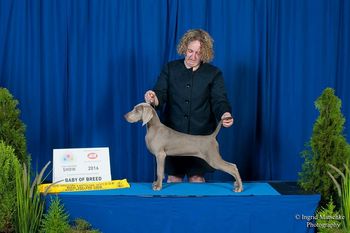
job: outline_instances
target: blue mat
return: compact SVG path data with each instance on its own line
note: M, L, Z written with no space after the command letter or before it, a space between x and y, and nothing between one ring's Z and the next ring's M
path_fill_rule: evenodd
M117 189L111 190L92 191L76 192L62 193L59 195L108 195L131 196L148 196L152 197L157 196L178 196L182 197L197 196L246 196L269 195L280 195L276 190L267 183L260 183L256 182L250 183L244 183L244 191L240 193L233 192L233 186L232 182L228 183L163 183L163 189L159 191L152 191L152 183L130 183L130 188Z

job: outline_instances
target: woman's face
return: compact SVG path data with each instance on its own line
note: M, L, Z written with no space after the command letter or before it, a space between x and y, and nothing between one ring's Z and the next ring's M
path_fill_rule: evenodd
M189 68L198 68L200 64L201 60L201 55L200 51L201 45L199 41L197 40L196 40L189 43L187 49L185 59L186 66Z

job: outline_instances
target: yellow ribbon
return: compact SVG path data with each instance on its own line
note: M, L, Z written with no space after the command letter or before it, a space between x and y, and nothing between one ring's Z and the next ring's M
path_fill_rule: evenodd
M125 178L124 180L115 180L103 182L88 182L84 183L68 184L40 184L38 188L39 192L43 193L47 191L47 193L51 193L70 192L81 191L102 190L113 189L126 188L130 188L130 185ZM50 187L48 186L53 185Z

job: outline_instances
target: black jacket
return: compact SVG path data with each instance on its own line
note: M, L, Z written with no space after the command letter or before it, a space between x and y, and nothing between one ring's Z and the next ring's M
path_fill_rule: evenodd
M206 135L210 134L215 130L217 123L225 112L231 112L231 107L228 101L221 70L216 67L207 63L202 63L196 71L192 71L192 69L187 69L184 63L184 59L181 59L167 63L163 69L153 90L155 91L159 101L158 109L164 110L164 124L177 131L194 135Z

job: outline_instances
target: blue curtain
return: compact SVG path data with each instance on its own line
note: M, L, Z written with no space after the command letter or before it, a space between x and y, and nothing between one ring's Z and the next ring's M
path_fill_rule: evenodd
M213 63L223 71L235 119L234 127L222 129L219 136L220 150L224 159L237 164L244 180L295 180L303 162L300 153L311 136L312 128L318 114L313 103L326 87L333 87L343 102L342 110L346 118L350 119L350 53L350 1L342 0L247 0L142 0L73 0L1 0L0 5L0 86L8 88L20 102L21 118L27 126L28 149L32 157L34 167L40 168L52 158L52 148L109 146L110 150L112 179L127 178L132 181L153 181L155 161L146 149L144 140L145 130L140 124L128 124L122 116L143 99L144 92L153 87L162 66L167 62L177 58L176 46L183 33L192 28L206 29L214 37L215 57ZM228 180L233 178L219 171L206 177L212 180ZM349 134L349 123L346 123L345 135Z

